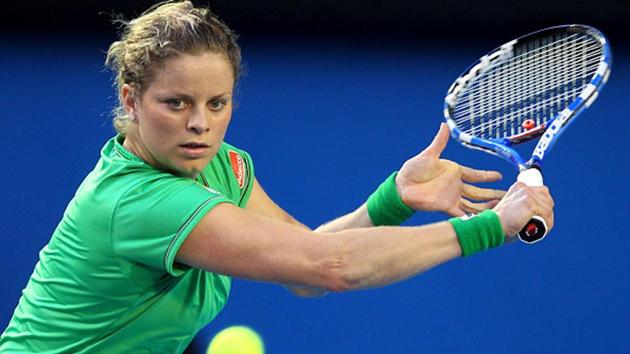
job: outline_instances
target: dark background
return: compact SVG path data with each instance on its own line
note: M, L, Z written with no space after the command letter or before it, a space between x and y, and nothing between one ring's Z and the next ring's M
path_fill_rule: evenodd
M248 37L262 37L273 36L282 39L293 36L299 38L310 36L355 38L356 36L412 39L424 41L441 42L445 36L456 38L495 37L502 39L546 26L569 23L586 23L599 28L615 41L629 39L626 35L630 18L630 0L571 1L565 0L493 1L486 0L468 1L446 0L413 1L393 0L387 1L365 0L329 0L309 1L303 0L241 1L219 0L210 2L193 1L198 4L209 4L216 13L233 28ZM93 37L95 33L112 36L111 14L120 14L132 19L157 2L144 0L134 1L78 1L72 4L67 1L23 1L11 0L5 3L5 8L0 15L3 23L3 29L28 34L49 34L53 32L63 32L70 37Z
M556 200L556 228L547 240L534 246L515 244L467 259L458 259L418 277L381 289L330 295L318 300L302 299L275 285L235 280L230 301L222 313L200 335L197 349L201 352L211 336L228 325L245 324L256 328L266 340L268 353L430 353L628 352L630 319L630 275L628 217L630 211L627 155L630 143L621 129L628 106L630 73L628 24L630 1L525 1L521 2L395 1L212 1L212 8L240 34L247 73L239 85L238 106L226 140L252 153L258 179L276 201L311 228L357 207L386 176L429 143L442 118L443 93L466 66L489 50L517 36L547 26L568 23L587 23L605 32L612 43L614 58L611 80L596 103L577 120L546 159L545 178ZM37 252L45 245L79 183L95 164L101 146L113 134L109 113L116 103L110 73L103 68L104 54L118 32L110 22L113 13L132 18L154 3L149 1L8 1L0 14L0 89L3 171L0 181L2 238L0 327L5 327L37 259ZM493 186L507 188L516 176L509 164L450 142L443 156L474 167L500 169L506 178ZM447 218L438 213L418 213L407 224L422 224Z

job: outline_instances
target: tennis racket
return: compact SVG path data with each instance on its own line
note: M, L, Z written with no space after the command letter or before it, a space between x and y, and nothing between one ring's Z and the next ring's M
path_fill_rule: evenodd
M445 98L444 115L452 136L465 146L497 155L513 164L520 171L517 180L531 186L542 186L544 181L541 172L544 157L570 123L595 100L609 77L612 56L608 41L600 31L586 25L563 25L540 30L508 42L484 56L467 69L450 87ZM535 215L518 234L519 239L529 244L542 240L547 232L547 225L541 217ZM530 158L526 160L515 150L514 146L535 139L539 139Z

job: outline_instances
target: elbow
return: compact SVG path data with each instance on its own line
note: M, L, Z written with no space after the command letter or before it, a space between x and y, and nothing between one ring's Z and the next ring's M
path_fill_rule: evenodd
M328 292L339 293L350 291L356 289L356 288L351 285L352 284L342 282L338 282L336 283L331 283L326 289Z
M336 235L324 236L320 235L316 240L323 241L318 243L318 245L309 249L309 254L306 258L306 270L308 280L302 285L322 289L328 292L340 293L368 287L376 270L371 262L366 262L366 258L361 255L353 241L353 238Z
M319 298L325 296L328 292L326 289L310 287L289 287L289 290L295 295L299 297L306 298Z
M343 275L339 275L339 276L332 279L326 284L325 289L330 292L339 293L355 290L362 288L361 283L358 281L349 278Z
M337 257L331 260L321 262L318 268L322 275L323 281L322 288L330 292L338 293L350 291L365 287L366 281L366 276L367 272L360 271L354 262L350 261L351 257L345 256Z

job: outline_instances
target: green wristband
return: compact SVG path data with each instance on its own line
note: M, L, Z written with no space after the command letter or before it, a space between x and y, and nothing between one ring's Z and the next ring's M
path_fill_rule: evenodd
M369 216L375 226L390 225L399 225L413 214L414 210L405 205L400 196L396 188L395 179L398 172L395 172L387 178L367 200L367 207Z
M449 220L457 235L462 251L462 255L466 257L485 250L502 245L505 239L502 225L496 213L491 210L486 210L472 217L454 218Z

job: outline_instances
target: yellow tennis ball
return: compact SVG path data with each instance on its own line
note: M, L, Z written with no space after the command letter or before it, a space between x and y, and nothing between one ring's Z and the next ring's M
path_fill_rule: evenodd
M208 347L207 354L264 354L265 351L263 342L259 334L249 327L243 326L232 326L221 331L213 338Z

